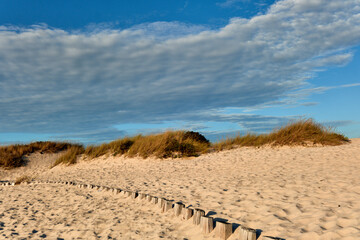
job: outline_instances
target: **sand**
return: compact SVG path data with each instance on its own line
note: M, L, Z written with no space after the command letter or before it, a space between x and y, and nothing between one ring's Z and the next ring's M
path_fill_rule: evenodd
M55 156L35 154L29 157L29 166L9 171L0 170L0 180L13 180L25 173L40 180L73 181L81 183L102 185L146 193L156 196L181 201L185 204L202 208L214 218L220 218L256 229L261 233L259 239L266 235L288 239L360 239L360 139L352 139L352 143L340 146L314 147L241 148L203 155L198 158L165 160L116 157L109 156L91 160L84 160L73 166L60 166L49 169ZM199 227L175 217L169 212L162 214L158 208L149 203L136 201L111 193L56 184L37 184L33 185L0 186L0 238L19 239L27 238L72 239L217 239L213 233L203 235ZM235 234L228 239L236 239Z

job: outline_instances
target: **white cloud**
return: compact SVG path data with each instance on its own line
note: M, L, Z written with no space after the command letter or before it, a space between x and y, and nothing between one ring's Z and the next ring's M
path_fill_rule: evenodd
M53 29L43 25L25 29L14 26L0 26L0 131L65 132L82 132L92 129L105 129L119 123L136 122L157 122L169 120L189 120L196 113L205 113L210 110L220 110L227 107L252 107L273 102L288 96L289 92L302 88L312 71L332 65L341 65L351 60L352 55L349 49L360 44L360 0L330 1L287 0L276 2L265 14L248 19L234 18L223 29L209 30L203 27L176 23L150 23L123 30L105 29L89 32L69 32L59 29Z

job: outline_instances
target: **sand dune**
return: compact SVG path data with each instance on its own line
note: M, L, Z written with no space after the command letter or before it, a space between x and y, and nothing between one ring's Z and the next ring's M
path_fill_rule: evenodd
M25 172L41 180L56 180L71 181L116 187L181 201L188 205L202 208L207 212L211 211L212 217L226 219L230 222L243 224L262 231L259 240L265 235L281 237L287 239L360 239L360 139L352 139L352 143L333 147L314 147L242 148L204 155L197 158L164 160L116 157L109 156L89 161L84 160L71 167L59 166L49 170L53 156L35 155L29 157L29 162L46 162L46 164L8 171L0 170L1 180L13 180ZM67 239L94 239L99 238L136 239L216 239L213 233L206 236L202 235L198 227L167 214L161 214L159 210L150 204L136 202L111 193L52 184L38 184L0 187L0 213L0 236L18 239L30 237L37 239L42 237L52 239L56 237ZM230 239L237 239L233 235Z

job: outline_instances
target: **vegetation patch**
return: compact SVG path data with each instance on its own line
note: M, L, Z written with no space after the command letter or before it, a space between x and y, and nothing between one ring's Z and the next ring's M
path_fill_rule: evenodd
M310 119L305 119L292 122L287 125L275 130L268 134L262 134L258 135L249 133L245 135L240 135L236 137L223 140L213 145L214 149L219 150L228 149L239 146L257 146L255 147L266 145L277 146L312 145L332 145L330 146L340 145L350 141L348 138L341 134L334 132L332 128L328 128Z
M28 144L18 144L6 146L0 146L0 166L7 168L13 168L22 166L25 162L24 160L24 156L35 152L46 153L55 153L63 151L68 149L75 144L66 143L62 142L53 142L47 141L43 142L35 142Z
M29 183L33 180L32 179L30 176L24 175L20 177L15 180L15 185L18 185L22 183L23 182Z
M75 164L77 161L78 156L84 153L84 147L80 145L75 145L73 146L72 146L61 156L56 160L53 166L55 166L61 164L67 164L65 165Z
M350 141L348 138L340 134L333 131L333 129L325 127L315 122L311 118L290 123L283 127L274 130L268 134L255 134L249 133L245 135L239 135L233 138L229 138L212 144L200 133L191 131L168 131L163 133L144 136L140 135L132 137L127 137L99 145L92 145L85 148L81 145L77 144L50 142L37 142L26 145L15 145L0 147L0 166L7 168L21 167L24 163L24 155L39 151L42 152L54 153L66 150L64 154L54 162L54 166L61 164L75 164L79 156L83 154L90 158L94 158L109 154L114 156L123 155L131 157L138 156L145 158L152 156L159 158L172 158L198 156L201 154L216 150L219 151L236 147L247 146L253 146L257 147L265 145L275 146L312 145L339 145Z

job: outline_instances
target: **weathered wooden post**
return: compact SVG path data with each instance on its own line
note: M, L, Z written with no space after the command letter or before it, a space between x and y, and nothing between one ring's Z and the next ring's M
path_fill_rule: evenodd
M162 213L166 212L167 211L172 208L172 202L168 200L165 200L162 206Z
M179 202L178 202L174 204L174 214L175 216L179 216L181 214L182 210L185 206L183 203Z
M158 204L159 208L162 208L164 203L166 200L163 198L159 198Z
M222 222L218 221L216 223L216 236L223 240L225 240L229 238L232 233L232 224L226 222Z
M201 209L196 208L194 211L193 222L193 224L198 225L200 224L200 220L201 216L205 216L205 211Z
M139 201L144 200L145 200L146 195L143 193L139 193L138 198Z
M193 215L193 209L189 208L183 208L182 213L183 211L182 218L183 220L187 220L191 218Z
M138 196L138 193L136 192L132 192L131 196L133 200L134 199Z
M151 202L152 198L152 196L150 195L146 195L146 200L149 202Z
M156 205L158 202L158 198L156 197L152 197L151 202Z
M200 221L200 225L202 229L202 231L204 234L208 234L209 233L214 229L213 224L213 219L214 218L210 217L201 216Z
M240 240L256 240L256 230L251 228L248 228L244 226L240 226L239 237Z

